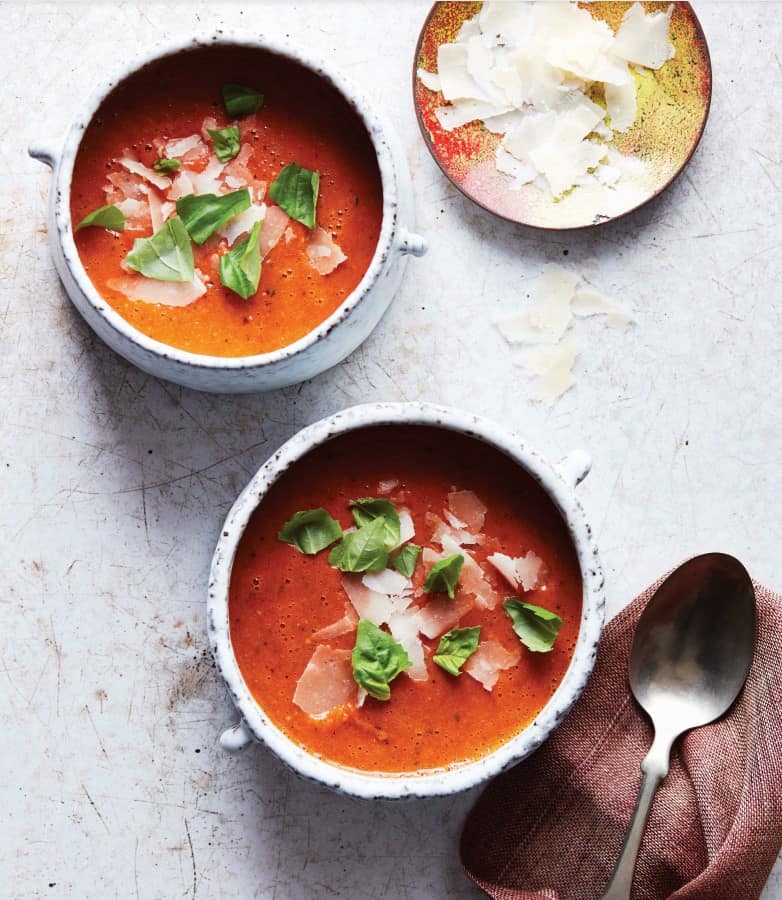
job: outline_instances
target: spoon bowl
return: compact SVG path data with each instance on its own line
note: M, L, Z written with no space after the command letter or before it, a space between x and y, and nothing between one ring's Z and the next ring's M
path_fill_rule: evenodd
M751 579L742 564L731 555L710 553L692 559L681 566L665 580L647 605L639 620L630 654L629 681L634 696L660 730L663 725L677 734L709 723L727 711L739 693L747 677L753 654L755 635L755 598Z
M754 588L745 567L737 560L727 554L711 553L693 558L674 571L658 588L639 619L629 657L629 680L632 693L654 723L654 741L641 766L643 777L639 795L618 861L601 900L630 900L634 868L654 794L668 771L671 746L682 733L716 720L730 708L745 683L754 655L756 613Z

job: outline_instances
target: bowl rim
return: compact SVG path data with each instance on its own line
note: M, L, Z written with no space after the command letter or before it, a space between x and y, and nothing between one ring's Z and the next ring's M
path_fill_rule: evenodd
M688 166L700 143L710 114L713 91L713 70L710 52L704 29L691 2L679 0L679 4L691 17L698 33L704 54L708 84L708 91L703 117L690 150L680 166L664 184L646 198L630 208L618 214L581 225L559 226L537 224L521 221L496 210L472 195L452 176L436 151L424 121L416 95L418 64L425 34L435 13L443 4L443 0L435 0L428 12L419 32L414 53L412 68L412 97L415 116L421 136L430 155L444 176L463 196L477 207L506 222L534 231L547 233L568 232L578 232L603 226L619 221L643 208L664 193L680 176Z
M207 601L208 636L216 665L249 732L273 751L283 763L301 775L344 793L367 799L392 799L445 795L465 790L495 775L529 755L562 720L584 688L593 668L604 621L604 580L592 531L582 508L563 472L552 466L517 435L487 419L463 411L423 402L365 404L348 408L305 427L288 439L259 469L237 499L224 522L212 560ZM582 578L582 613L576 645L566 674L534 721L506 743L478 760L417 774L373 773L346 768L317 757L296 743L271 721L247 687L232 649L229 624L229 586L236 552L249 520L270 487L311 450L338 435L377 425L423 425L449 430L471 437L499 450L537 480L560 511L576 551Z
M393 131L390 122L355 84L336 67L321 57L284 40L264 35L258 36L235 30L220 30L207 35L160 41L125 64L116 74L93 90L76 117L68 126L62 146L56 156L53 218L64 261L80 292L92 308L118 336L153 356L193 369L208 371L231 371L271 367L299 356L324 338L352 313L379 280L394 245L398 230L399 178L389 138ZM87 274L76 248L70 210L72 175L82 136L103 102L115 88L147 66L171 56L220 46L237 46L282 57L309 70L337 90L364 126L374 149L383 195L381 226L374 254L360 282L333 313L312 330L292 343L265 353L234 357L223 357L186 351L152 338L130 324L100 295Z

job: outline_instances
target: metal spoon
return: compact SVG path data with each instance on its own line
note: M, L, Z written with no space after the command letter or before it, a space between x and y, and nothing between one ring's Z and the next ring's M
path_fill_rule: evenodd
M753 658L755 633L755 596L751 579L742 564L729 554L710 553L692 559L673 572L656 591L639 619L629 657L629 683L634 696L651 719L655 730L652 746L641 764L643 777L638 800L612 877L601 900L630 900L635 864L654 793L668 772L671 747L676 738L688 730L710 723L728 710L744 685Z

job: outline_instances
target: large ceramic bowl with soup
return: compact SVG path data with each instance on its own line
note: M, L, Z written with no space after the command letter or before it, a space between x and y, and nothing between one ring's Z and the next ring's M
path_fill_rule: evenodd
M57 270L74 304L98 335L120 354L147 372L196 389L232 392L266 390L305 380L336 364L358 346L375 327L400 284L408 254L422 255L425 242L412 232L413 202L406 165L391 126L334 67L271 40L223 35L154 51L96 94L70 128L62 145L44 142L31 146L30 153L53 168L49 230Z
M560 722L582 690L591 671L603 623L603 580L593 536L574 491L589 469L589 457L578 451L552 467L515 435L477 416L425 404L409 403L357 406L303 429L273 455L250 482L227 517L213 560L208 598L208 628L215 659L242 719L220 739L225 749L236 750L255 739L264 743L295 771L338 790L365 798L417 797L451 793L471 787L530 754Z

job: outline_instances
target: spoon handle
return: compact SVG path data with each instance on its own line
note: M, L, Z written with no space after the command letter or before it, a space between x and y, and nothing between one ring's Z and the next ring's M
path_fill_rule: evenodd
M659 785L668 772L671 739L656 735L651 748L641 764L643 777L637 801L623 844L620 854L609 882L600 900L630 900L635 865L653 798Z

